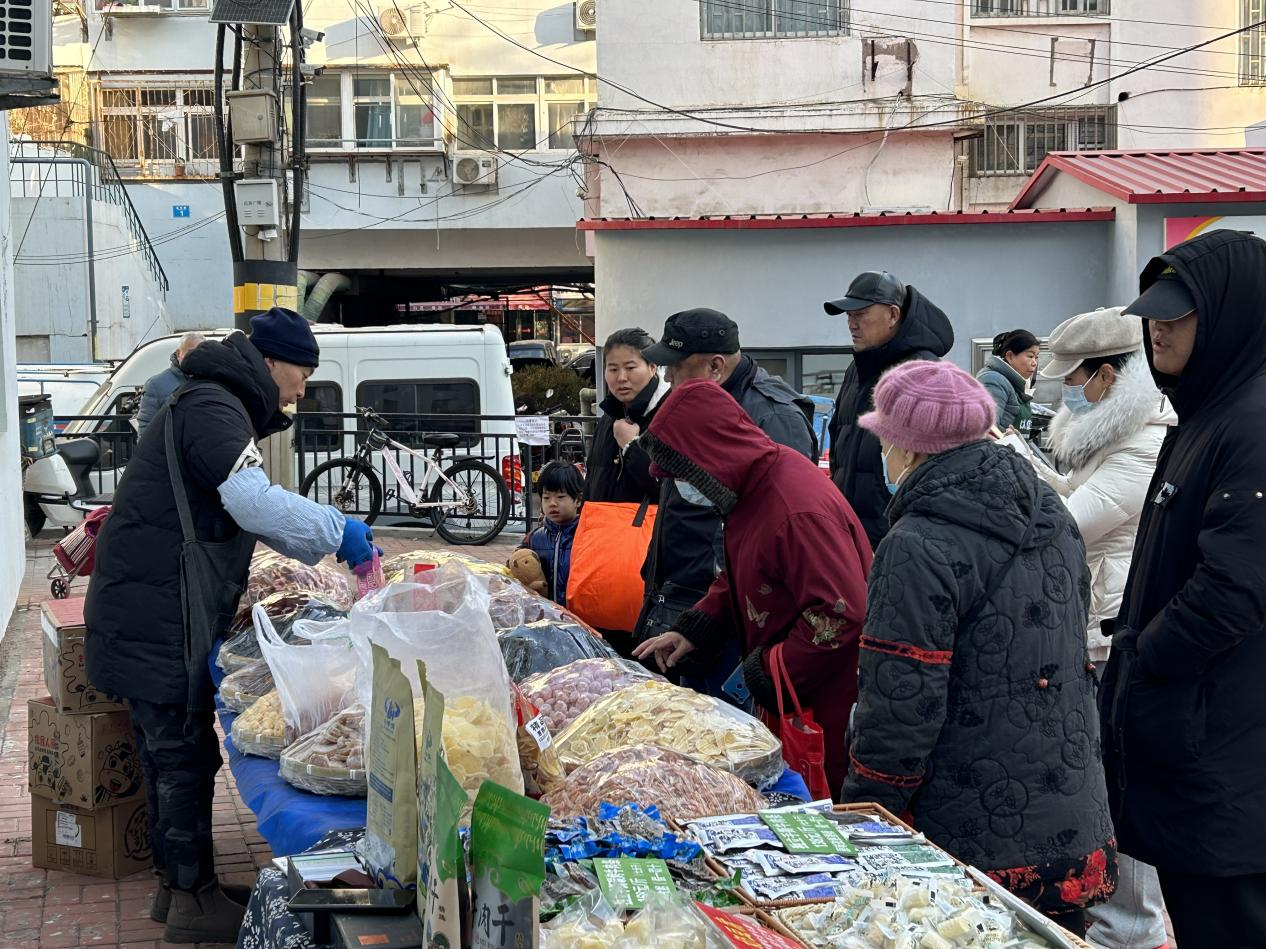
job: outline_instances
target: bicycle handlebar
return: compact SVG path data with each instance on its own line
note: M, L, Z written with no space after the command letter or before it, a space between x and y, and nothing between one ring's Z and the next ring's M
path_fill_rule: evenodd
M355 411L366 420L381 428L390 428L389 423L381 416L368 407L357 406Z

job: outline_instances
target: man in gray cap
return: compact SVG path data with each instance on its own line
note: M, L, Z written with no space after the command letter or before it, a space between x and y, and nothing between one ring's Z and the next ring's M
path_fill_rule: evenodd
M885 512L892 497L885 482L879 439L856 423L861 415L873 409L873 390L881 375L895 365L913 359L937 360L945 356L954 344L953 328L945 314L915 289L887 272L864 272L854 279L845 297L824 303L824 310L830 315L846 315L854 350L854 359L845 376L829 427L831 476L859 517L873 547L877 547L888 528Z
M692 379L710 379L723 387L770 438L815 460L817 447L812 427L813 403L741 352L738 325L725 314L704 307L676 313L667 319L661 341L642 351L646 361L665 367L666 378L672 385ZM660 503L654 534L643 573L646 580L646 601L634 636L637 643L672 629L678 615L701 599L717 576L722 558L720 514L702 497L683 498L672 478L662 481ZM708 669L686 668L684 675L695 688L717 696L742 659L735 641L734 648ZM732 690L724 694L733 700L740 697Z
M1266 444L1260 426L1266 402L1266 242L1248 233L1215 230L1181 244L1152 260L1141 276L1141 295L1125 312L1143 318L1145 350L1155 381L1169 397L1180 421L1164 442L1139 525L1133 561L1113 633L1110 659L1099 694L1106 772L1120 851L1156 867L1179 947L1262 946L1266 925L1266 705L1261 696L1266 667Z

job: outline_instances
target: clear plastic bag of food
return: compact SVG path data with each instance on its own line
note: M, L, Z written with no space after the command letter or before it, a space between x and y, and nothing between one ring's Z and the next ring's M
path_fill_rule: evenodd
M234 720L231 730L231 737L234 745L240 753L275 759L295 740L299 733L287 725L282 713L281 700L276 688L256 702Z
M515 735L516 721L507 673L488 614L486 590L480 579L459 561L451 561L417 576L417 582L392 584L365 597L351 611L351 630L356 649L363 655L357 693L367 708L373 699L365 673L370 645L375 643L400 662L414 692L415 714L419 721L424 707L417 661L425 663L428 682L445 696L444 744L450 769L463 785L472 801L481 781L488 778L521 794L524 786Z
M605 947L613 947L624 938L624 928L620 914L614 910L597 889L582 897L554 918L541 926L540 939L540 949L601 949Z
M365 765L365 709L358 704L337 714L332 719L287 747L280 757L280 775L295 787L322 795L366 796L367 788L367 773Z
M472 573L490 577L508 578L511 574L505 565L485 561L470 554L458 551L417 549L387 559L382 562L382 570L385 584L416 582L418 576L448 563L457 562L468 568Z
M563 786L545 795L541 800L550 805L554 819L568 819L580 816L597 817L601 804L608 803L618 807L631 803L658 807L665 816L684 821L717 814L754 813L765 806L765 799L748 784L729 772L707 766L677 753L650 745L641 745L613 749L569 774Z
M273 551L261 551L253 557L250 565L247 587L242 600L242 608L249 611L249 607L277 593L309 592L345 611L350 608L353 600L353 588L348 573L341 567L324 561L312 567Z
M541 926L541 949L719 949L728 945L708 920L683 895L651 894L645 906L624 923L622 913L616 911L597 890L583 896L554 918Z
M553 734L559 734L593 703L604 696L636 683L659 678L638 664L618 658L593 658L579 660L549 671L532 676L519 684L524 694L537 706Z
M257 701L275 688L273 677L266 660L261 658L224 677L219 688L219 695L225 706L232 711L239 714L244 712Z
M526 794L530 797L538 798L563 784L565 775L552 742L552 732L539 710L517 685L513 689L517 725L516 738Z
M570 771L620 746L649 744L676 751L704 764L732 772L757 787L768 787L785 771L780 742L761 722L723 701L655 679L634 684L596 700L555 738L563 766Z
M499 632L497 638L510 677L517 683L535 675L542 674L582 659L600 658L614 660L620 658L609 645L586 628L576 623L543 620Z
M296 623L306 633L307 645L286 644L277 633L262 604L255 604L253 617L261 651L271 670L282 705L283 717L295 734L303 735L320 726L338 712L356 701L358 661L350 636L350 623L346 620L330 623Z
M217 664L226 672L234 672L262 657L252 612L256 604L263 609L283 641L294 644L302 644L308 641L304 635L303 622L324 623L347 617L346 610L316 594L303 591L273 594L253 605L241 607L228 630L217 659Z

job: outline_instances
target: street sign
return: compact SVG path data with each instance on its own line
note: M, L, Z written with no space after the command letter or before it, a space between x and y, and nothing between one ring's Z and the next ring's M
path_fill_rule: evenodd
M122 315L124 319L129 319L131 316L130 289L129 285L122 285Z
M190 206L186 205L172 205L172 218L189 218L191 215L190 210Z

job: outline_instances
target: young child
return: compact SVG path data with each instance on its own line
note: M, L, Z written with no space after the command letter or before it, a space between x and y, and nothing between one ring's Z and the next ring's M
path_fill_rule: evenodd
M566 593L570 564L572 543L578 523L583 491L583 476L575 464L553 461L543 467L535 489L539 496L542 509L542 525L528 535L521 547L533 551L540 560L546 579L549 598L561 605L566 605Z

